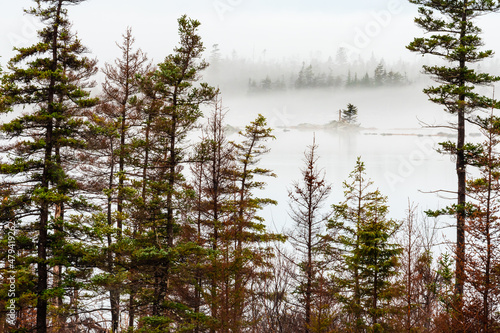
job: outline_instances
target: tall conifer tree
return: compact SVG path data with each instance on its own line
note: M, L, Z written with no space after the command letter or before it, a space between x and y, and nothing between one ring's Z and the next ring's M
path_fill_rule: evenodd
M133 253L138 264L149 277L142 280L147 282L142 287L154 290L147 295L146 302L150 303L150 317L143 316L143 321L147 328L160 330L177 325L190 325L192 309L182 300L185 289L183 263L196 249L189 243L184 243L180 236L183 224L188 223L184 218L186 214L186 201L191 192L187 186L182 170L187 162L188 134L197 127L197 123L202 114L200 107L204 104L210 103L215 96L217 90L204 83L199 83L200 73L209 65L201 59L204 47L198 32L200 23L185 16L178 19L180 44L155 69L144 75L139 75L138 80L142 98L132 102L143 108L144 115L139 135L133 140L134 150L132 158L141 170L135 186L140 188L134 201L138 205L134 208L133 217L138 226L142 248Z
M266 205L277 203L273 199L256 197L254 191L265 187L265 182L255 179L256 177L275 176L271 170L257 166L261 157L270 150L264 143L270 139L274 139L272 129L268 127L266 118L259 114L256 119L246 126L244 130L239 133L243 140L239 143L233 143L236 155L236 169L233 178L236 188L233 201L233 214L230 220L230 231L234 246L230 254L231 262L231 268L230 273L234 282L232 290L230 316L230 330L235 331L241 331L248 323L245 319L245 311L248 307L248 300L251 292L248 288L249 283L254 279L259 279L259 274L264 274L258 269L265 266L269 255L269 248L265 247L266 242L280 239L280 235L269 233L263 223L263 218L256 214Z
M8 106L13 107L18 105L29 106L32 110L1 126L2 131L13 144L11 151L13 158L11 162L0 165L2 173L10 176L10 180L4 179L3 184L15 188L15 195L9 198L13 203L11 208L20 213L23 229L29 229L33 240L23 245L25 250L36 249L30 254L36 264L37 279L36 296L36 328L39 333L47 333L47 309L49 294L49 271L55 267L54 260L49 261L61 243L57 244L54 234L61 231L59 227L60 223L61 213L51 214L52 209L60 209L65 205L70 206L77 203L72 195L78 188L76 181L64 170L64 150L85 146L81 137L82 119L77 110L93 105L96 101L89 97L89 92L85 91L84 77L77 75L88 70L96 63L81 55L87 52L77 38L69 33L70 23L67 17L67 6L79 4L85 0L35 0L37 6L25 12L39 18L45 26L38 34L40 41L30 47L16 48L17 54L9 62L8 71L3 78L3 94L1 103L4 112Z
M449 65L424 66L424 71L442 84L424 89L430 100L444 107L446 111L456 116L455 128L457 139L456 143L449 142L441 143L443 151L452 155L456 159L457 189L456 218L457 222L456 253L456 275L455 292L457 296L456 308L460 314L461 300L464 290L466 251L465 245L466 195L466 168L468 161L469 150L475 148L465 142L465 129L466 121L474 111L497 103L475 92L475 87L479 85L487 85L500 79L485 73L478 73L471 65L492 56L493 52L489 50L485 51L479 50L483 43L479 36L481 29L475 25L474 19L482 15L498 11L500 7L499 1L485 0L446 0L442 1L430 0L410 0L411 3L419 5L419 12L420 16L415 19L416 24L431 36L423 38L416 38L407 47L410 51L438 56L449 63Z

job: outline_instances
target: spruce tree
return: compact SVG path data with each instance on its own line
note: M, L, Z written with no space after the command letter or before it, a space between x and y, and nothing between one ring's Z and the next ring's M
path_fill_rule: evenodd
M187 137L198 125L198 121L202 115L201 106L210 103L216 94L216 90L205 83L199 83L200 73L209 65L201 59L204 47L198 32L199 22L182 15L178 20L180 43L168 57L151 71L137 77L139 83L141 96L131 101L143 110L139 132L132 142L133 150L130 157L139 172L133 184L135 188L134 206L130 214L137 227L136 241L138 245L132 254L142 278L139 302L146 304L148 309L141 319L145 329L156 330L165 330L176 325L190 326L196 318L190 303L187 299L189 294L185 280L192 278L185 263L200 249L182 237L182 232L189 221L186 217L189 202L193 192L189 187L182 171L189 158Z
M428 0L410 0L411 3L419 5L419 11L420 17L415 18L415 23L427 33L432 33L429 37L421 38L416 38L406 47L411 51L424 55L428 54L437 56L446 61L448 65L423 66L424 72L432 76L440 85L424 89L424 93L428 95L430 101L443 106L445 110L456 117L456 122L453 127L456 132L456 143L449 142L441 143L442 151L453 156L456 161L457 184L456 225L457 234L456 241L456 275L455 292L457 296L456 308L460 316L461 298L464 292L466 252L465 244L466 228L466 168L469 163L468 158L470 145L465 142L465 124L473 112L497 103L474 91L477 86L490 84L500 79L485 73L479 73L470 66L492 56L493 52L489 50L483 51L479 48L484 44L479 36L481 29L475 25L475 19L479 16L498 11L500 7L499 1L483 0L446 0L442 1Z
M384 67L384 63L382 60L377 66L375 70L374 71L374 86L378 87L382 86L386 84L387 77L387 73Z
M242 331L248 323L244 315L249 304L248 300L252 293L248 286L253 280L260 280L265 273L264 269L271 253L267 243L277 240L282 240L281 235L267 232L263 218L256 214L265 206L271 204L276 204L276 201L269 198L255 197L255 191L265 188L266 183L255 178L275 176L271 170L257 166L261 157L270 150L265 144L269 139L273 139L272 129L268 127L266 118L259 114L256 119L239 132L242 141L238 143L233 143L236 156L236 169L233 175L236 189L232 201L233 213L230 219L230 233L233 246L229 246L231 266L229 272L232 283L229 313L229 328L233 331Z
M364 163L358 158L355 168L351 173L348 180L343 182L345 201L333 206L334 216L328 225L332 232L338 232L338 236L332 238L339 244L343 259L343 264L340 268L338 281L340 290L338 294L339 301L344 304L345 313L349 328L355 332L362 332L367 329L376 332L382 332L390 327L385 315L391 310L388 304L392 296L391 291L391 277L397 273L398 259L401 249L390 241L398 226L396 222L387 218L388 211L387 200L378 190L371 190L372 181L366 179Z
M173 246L175 217L174 218L175 207L174 200L176 188L182 177L177 168L185 159L185 153L182 145L187 135L195 126L197 121L202 115L199 107L203 104L209 102L215 97L215 89L202 82L198 88L193 85L198 80L201 71L207 68L208 64L200 59L205 48L197 32L200 22L183 16L178 20L179 26L180 45L174 49L175 53L166 57L165 61L159 64L154 76L163 104L160 110L161 123L158 127L165 140L164 150L167 155L165 173L168 186L166 193L166 214L167 242L168 246Z
M25 11L29 14L38 17L45 26L38 34L40 42L28 47L15 49L18 53L9 62L7 72L3 75L2 100L1 105L4 112L19 105L28 106L28 112L1 126L2 131L13 145L8 148L11 158L10 162L2 163L0 171L10 177L3 180L3 185L11 187L16 193L7 199L12 203L8 206L20 216L19 222L26 234L31 240L24 239L20 250L28 251L31 260L25 263L30 266L36 264L36 331L42 333L47 332L48 300L51 295L60 295L61 284L55 289L49 289L49 273L62 262L68 265L74 265L70 261L71 255L63 255L59 250L66 242L61 238L63 221L62 207L72 208L82 204L74 195L79 186L65 166L68 150L84 147L85 143L81 136L83 125L81 109L95 104L96 100L91 98L85 88L86 73L91 73L95 63L82 55L87 52L78 39L70 33L66 6L78 4L85 0L55 0L49 1L35 0L36 7ZM60 276L60 272L56 272L56 277ZM52 209L57 211L51 214ZM28 268L22 271L29 272Z
M348 103L347 108L342 110L342 121L349 124L355 124L357 119L358 108L352 104L350 103Z

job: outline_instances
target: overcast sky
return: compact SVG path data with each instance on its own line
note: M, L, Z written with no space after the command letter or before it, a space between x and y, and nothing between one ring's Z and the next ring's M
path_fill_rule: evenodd
M296 58L306 60L312 56L325 58L336 53L338 47L345 47L354 56L370 57L372 53L390 60L407 59L415 56L405 50L405 45L422 32L412 23L418 8L405 0L358 0L342 1L306 0L195 0L175 1L155 0L90 0L69 9L70 19L83 42L101 62L109 62L118 55L114 42L119 41L127 26L132 27L136 40L136 46L141 48L158 62L177 44L177 18L183 14L202 21L200 32L208 50L217 43L223 55L230 55L234 50L240 56L269 59ZM36 40L33 33L36 20L22 13L22 9L34 5L32 0L14 0L3 4L0 14L1 35L0 47L3 65L12 55L12 47L28 45ZM485 39L488 46L494 50L499 43L494 35L498 28L496 18L484 21Z

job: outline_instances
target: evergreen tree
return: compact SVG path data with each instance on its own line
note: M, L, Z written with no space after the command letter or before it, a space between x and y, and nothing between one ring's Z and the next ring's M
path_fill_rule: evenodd
M200 37L197 32L200 22L183 16L178 20L180 44L155 70L138 78L144 100L132 101L145 109L145 117L142 129L134 144L137 148L134 159L141 170L139 180L134 185L140 189L134 202L138 204L133 215L142 234L137 241L143 246L134 250L133 254L138 266L145 275L142 279L145 283L142 293L149 307L149 316L142 316L144 329L157 330L166 330L177 325L191 325L195 316L184 297L184 282L186 270L185 262L198 248L190 242L183 242L180 234L186 222L186 203L192 192L187 186L182 170L187 158L187 135L196 128L198 119L202 116L200 106L211 101L215 97L216 90L204 83L196 84L202 71L209 65L200 59L204 48Z
M435 55L447 61L450 66L424 66L424 71L436 78L436 81L443 84L423 89L429 98L433 102L444 106L446 111L456 116L457 121L454 127L456 131L457 139L456 143L447 142L442 144L443 151L453 155L456 161L457 185L457 195L456 214L457 224L456 253L456 275L455 292L457 296L456 308L458 316L455 323L461 322L461 298L464 292L466 254L465 250L466 192L466 172L468 149L469 145L465 141L465 127L466 119L474 111L497 103L474 92L476 86L489 84L500 79L484 73L478 73L468 66L492 56L492 51L481 51L482 41L479 36L481 29L475 25L474 19L479 16L500 10L500 5L497 1L483 0L476 1L468 0L447 0L443 1L425 0L410 0L410 2L419 5L420 16L415 19L416 24L426 32L433 33L429 38L416 38L406 47L411 51L423 54Z
M361 81L361 85L365 87L369 87L371 84L371 80L368 74L369 73L365 73L365 75L362 79Z
M160 250L164 243L162 229L162 194L164 190L162 180L164 154L158 153L158 146L164 144L159 141L163 138L155 133L155 129L163 102L162 103L159 84L154 79L154 69L146 74L138 76L140 95L131 101L140 111L140 125L130 143L130 164L136 174L132 182L133 193L132 193L128 215L133 228L130 257L134 263L133 268L136 274L130 274L131 291L134 295L134 299L131 303L130 311L140 316L139 322L146 320L150 317L157 316L156 324L150 320L147 325L160 326L162 321L159 315L160 294L158 289L161 285L166 252ZM165 320L169 326L171 320Z
M342 110L342 121L349 124L353 124L356 123L357 118L358 108L352 104L350 103L348 103L347 108Z
M397 273L398 257L401 249L390 241L398 226L396 222L387 218L388 208L386 204L387 198L381 195L378 190L370 190L372 182L366 179L364 163L358 158L355 168L351 173L348 181L343 182L345 201L334 206L334 216L328 226L334 232L338 231L339 235L333 238L340 244L340 249L343 254L344 263L340 269L338 281L341 290L338 295L339 301L343 303L350 329L356 332L362 332L367 329L377 333L389 328L389 322L384 319L391 310L389 302L393 296L391 278Z
M312 68L312 65L310 65L305 69L304 73L305 81L305 86L310 88L311 87L315 87L317 83L317 80Z
M211 50L209 62L210 62L212 70L216 72L219 68L221 64L222 60L222 58L219 47L219 44L213 44L212 46L212 50Z
M352 86L354 87L358 87L359 85L358 75L356 72L354 75L354 78L352 82Z
M374 85L377 87L382 86L386 83L387 75L386 70L385 70L383 61L377 65L377 66L374 72Z
M272 81L269 76L266 76L266 78L262 80L260 86L261 84L261 90L265 92L273 90L272 89Z
M347 75L346 83L346 87L350 87L353 86L353 82L351 73L350 68Z
M30 267L36 263L36 330L41 333L47 332L48 302L50 295L60 295L65 292L61 280L54 290L49 288L49 275L56 267L76 265L74 258L77 254L62 236L66 234L70 238L66 231L61 229L65 223L61 207L74 208L83 205L74 194L79 189L77 183L67 169L67 161L63 160L69 150L83 147L86 143L81 139L83 125L81 109L95 104L96 100L89 97L89 92L85 91L87 74L92 73L95 63L82 55L87 51L69 30L70 26L65 7L83 2L85 0L58 0L46 1L36 0L37 7L25 11L41 19L45 26L39 33L40 40L37 44L24 48L16 48L17 54L8 64L9 71L3 76L2 101L3 112L9 107L20 105L33 107L32 111L2 125L2 130L10 140L18 140L15 147L9 147L14 159L9 163L2 163L1 168L2 173L9 175L11 180L2 182L13 189L16 194L10 197L11 202L8 206L20 216L19 222L30 240L26 239L20 245L20 250L29 252L27 266L21 271L28 272L33 271ZM53 215L49 212L53 209L57 210ZM60 270L55 276L61 277Z
M88 139L91 150L88 160L90 164L95 164L81 171L93 175L93 179L99 179L100 186L91 186L95 191L105 195L104 211L106 216L107 244L102 246L106 259L100 258L97 263L99 268L104 272L102 281L109 290L112 325L112 330L117 331L119 323L120 299L120 292L124 283L125 274L123 271L124 261L118 258L121 246L119 242L128 242L123 239L124 223L127 218L126 203L130 201L129 195L131 184L131 165L130 154L132 137L141 119L140 109L130 102L138 97L139 87L136 79L136 75L143 75L148 69L146 56L140 50L133 50L134 39L130 27L123 36L123 43L118 46L122 53L122 57L115 60L115 65L105 64L102 102L92 113L92 129ZM132 308L129 303L129 326L133 326L134 317ZM132 232L126 231L126 236L130 236ZM101 158L96 159L100 154Z
M203 61L198 62L204 50L201 38L197 33L200 22L182 16L179 21L180 46L174 49L175 53L167 57L164 62L160 63L152 78L160 89L159 93L163 103L158 120L162 122L159 129L161 135L165 135L165 151L167 155L165 175L168 185L166 193L166 202L167 244L172 247L174 234L174 198L176 186L182 178L176 167L185 159L181 144L185 141L187 133L194 128L196 122L201 116L200 105L211 101L215 95L215 89L202 82L199 88L192 85L198 80L201 71L209 65Z
M305 63L302 63L302 66L298 74L298 77L295 82L295 86L298 90L307 86L306 74Z
M275 176L271 170L257 166L261 156L265 155L269 150L265 145L266 140L273 139L272 129L267 127L267 121L260 113L257 118L238 134L244 139L239 143L233 143L236 155L236 171L233 177L236 188L232 203L234 211L230 219L231 226L229 232L232 236L233 247L229 256L231 260L231 267L229 271L233 282L231 290L230 331L239 331L249 324L244 315L249 306L248 302L252 292L248 287L252 281L262 279L266 273L264 269L268 260L272 253L270 248L265 245L274 240L282 240L281 236L267 231L262 218L256 214L267 204L277 204L273 199L255 197L255 190L264 189L266 183L258 180L254 177Z

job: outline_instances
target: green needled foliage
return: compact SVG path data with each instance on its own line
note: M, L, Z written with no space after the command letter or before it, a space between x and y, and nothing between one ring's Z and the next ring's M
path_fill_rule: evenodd
M348 103L347 108L342 110L342 121L349 124L355 124L357 120L358 110L358 108L352 104L350 103Z
M192 280L188 262L193 258L199 256L200 248L195 243L183 238L183 232L189 223L186 218L193 192L189 187L182 171L188 159L188 146L187 135L195 129L202 114L200 107L211 102L215 96L217 90L204 83L199 82L201 72L209 65L201 59L204 47L198 32L200 23L183 15L178 21L180 42L172 54L168 56L155 68L146 73L138 73L136 77L140 95L129 100L140 112L137 118L137 131L131 141L129 157L134 176L131 183L134 189L129 210L130 221L134 227L132 245L129 249L138 283L131 290L135 295L135 303L142 304L142 308L151 310L139 320L150 330L157 330L163 327L187 327L196 326L196 313L184 311L181 305L191 306L188 301L190 293L184 282ZM153 318L166 317L161 323Z
M343 182L345 201L337 205L333 205L334 216L329 224L329 228L339 233L336 239L343 254L343 263L338 274L338 280L340 291L338 295L339 301L343 304L350 327L356 332L368 329L374 332L381 332L390 328L390 323L385 319L392 309L384 305L395 295L391 292L392 288L391 277L396 274L398 265L398 257L402 250L391 241L399 225L394 221L387 218L388 211L387 198L381 195L379 191L370 189L373 183L365 177L365 170L364 163L358 158L355 168L351 173L348 180Z
M183 16L178 20L179 26L180 45L174 49L174 54L167 56L165 59L151 75L151 85L155 87L157 96L161 103L158 107L158 114L154 130L158 138L157 153L165 155L164 166L161 176L166 182L165 194L167 239L168 246L173 246L175 220L174 216L175 206L174 200L180 185L184 180L177 167L185 160L184 145L187 133L195 128L197 120L202 116L200 106L211 101L215 97L216 89L200 82L199 87L193 85L199 79L200 73L209 65L201 59L204 48L201 38L197 33L200 22Z
M424 55L428 54L437 56L448 62L449 66L424 66L424 72L432 76L440 85L423 89L429 98L433 102L443 106L447 112L456 115L457 121L453 128L457 131L457 143L446 143L442 144L443 151L452 155L456 160L457 186L457 201L456 208L457 227L456 250L456 287L458 316L455 321L456 325L463 320L460 318L461 296L464 292L466 255L465 251L466 227L466 168L468 164L467 156L472 147L465 142L465 124L474 111L492 106L499 107L498 102L486 97L482 96L475 91L476 86L487 85L500 80L500 78L484 73L478 73L469 66L492 56L493 52L489 50L483 51L479 49L484 44L479 36L481 29L475 25L474 19L480 16L500 10L500 2L490 0L445 0L441 1L429 0L410 0L411 3L419 5L419 12L420 16L415 19L415 23L431 36L423 38L416 38L406 47L411 51Z
M232 297L233 306L230 310L230 319L229 324L232 331L240 331L249 324L248 319L243 315L248 307L247 299L252 295L249 286L251 282L259 278L264 274L262 270L271 254L267 244L273 241L282 239L279 235L267 232L263 219L257 214L264 206L277 203L273 199L255 197L255 190L264 189L266 183L254 178L259 177L275 177L271 170L259 167L260 157L270 151L265 144L269 139L274 139L272 129L268 127L266 118L259 114L256 119L246 126L244 130L239 132L242 141L238 143L233 142L236 159L236 167L232 178L235 183L235 191L232 204L234 209L231 219L230 232L233 238L231 277L234 282Z
M17 53L10 61L2 79L2 111L17 110L17 106L24 106L28 112L0 126L5 138L11 143L5 147L10 153L10 161L1 165L1 172L8 175L2 178L2 185L12 189L12 194L8 197L6 207L16 213L19 226L23 236L29 237L31 241L19 245L26 258L19 272L33 272L36 266L37 278L36 297L21 305L25 309L36 304L36 331L46 333L49 316L55 314L54 325L64 325L67 313L61 301L85 273L79 271L78 257L82 254L78 246L73 244L72 235L65 232L68 227L63 210L80 209L86 205L76 194L79 189L78 183L69 171L75 161L72 150L84 148L83 130L85 126L82 109L92 106L97 102L86 89L93 85L87 81L95 72L95 62L84 56L87 50L70 30L66 6L79 3L83 0L65 0L35 1L37 6L25 12L40 19L45 26L39 32L39 42L31 46L15 49ZM48 312L48 299L54 299L55 309ZM49 277L53 275L53 285L49 287Z

